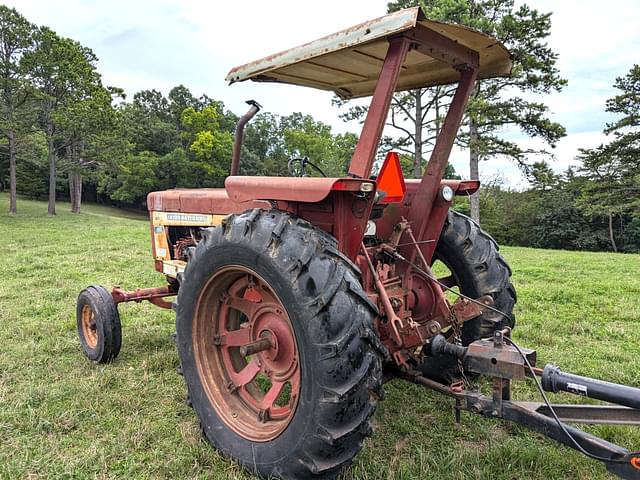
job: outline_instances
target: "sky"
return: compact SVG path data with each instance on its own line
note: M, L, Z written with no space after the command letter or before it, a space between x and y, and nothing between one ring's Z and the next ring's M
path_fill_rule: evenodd
M197 0L66 0L62 2L47 0L4 0L4 4L14 7L31 22L46 26L91 48L99 58L98 69L102 75L104 84L123 88L130 99L139 90L156 88L166 94L174 86L183 84L197 96L203 93L225 103L227 108L240 115L246 111L245 100L253 98L262 104L265 110L282 115L300 111L331 125L335 132L358 131L358 124L346 124L338 118L339 110L331 105L332 94L302 87L245 82L228 86L224 78L232 67L287 49L384 14L388 0L324 0L320 3L295 0L248 0L232 2ZM640 48L640 2L636 0L529 0L526 4L542 12L553 12L551 34L547 42L559 56L557 67L569 83L562 91L541 98L550 107L551 118L565 126L567 134L553 151L556 158L550 165L559 172L576 163L577 149L594 147L607 140L601 131L614 117L604 111L606 99L616 94L612 86L616 77L624 75L638 59ZM488 180L499 178L516 188L523 188L528 184L514 165L505 159L491 159L481 163L481 178ZM455 149L450 160L463 177L468 174L468 152ZM506 133L525 148L540 148L543 144L516 132Z

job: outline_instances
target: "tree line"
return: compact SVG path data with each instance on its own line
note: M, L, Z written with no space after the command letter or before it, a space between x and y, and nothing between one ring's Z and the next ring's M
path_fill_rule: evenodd
M164 94L154 89L139 91L128 100L121 89L103 85L97 66L98 59L90 49L43 26L35 26L13 9L0 5L0 189L10 191L10 213L17 212L17 194L34 197L49 197L49 214L55 214L56 197L70 198L73 212L80 213L82 199L142 209L149 191L180 187L221 187L229 170L234 130L238 117L221 102L205 95L196 96L181 84ZM551 248L640 251L640 174L638 145L640 110L640 67L634 66L628 74L615 80L617 95L607 102L605 110L617 115L618 121L604 127L610 141L594 149L580 150L580 166L557 175L548 164L552 157L545 151L523 150L515 141L504 139L505 128L516 128L553 146L566 133L563 126L549 118L547 105L532 98L562 89L566 82L555 67L557 56L546 44L552 17L523 5L515 7L512 0L401 0L389 3L389 12L419 3L430 18L464 23L501 39L514 54L514 70L512 78L479 81L470 102L457 143L469 150L471 178L478 175L478 161L504 156L514 161L531 180L531 189L518 192L496 182L484 187L480 195L457 203L456 207L478 219L481 208L483 225L500 243ZM358 138L354 133L334 134L330 126L300 113L282 116L262 112L247 126L242 154L241 175L286 175L289 159L307 156L329 176L343 176ZM435 87L396 94L388 121L390 129L398 134L384 138L380 154L391 149L400 151L406 177L420 177L452 95L450 87ZM336 101L345 120L364 119L366 108ZM456 176L450 166L448 176Z
M17 213L17 193L34 197L48 196L48 214L56 215L56 197L61 195L71 200L72 212L79 213L83 196L99 201L110 201L120 205L142 208L149 191L179 187L221 187L229 170L234 130L238 117L226 109L223 103L204 95L196 97L183 85L176 86L166 96L154 89L140 91L128 102L122 89L103 85L97 66L98 59L90 49L71 39L60 36L46 26L35 26L14 9L0 6L0 188L10 191L10 214ZM289 158L308 156L317 160L328 175L343 176L358 136L352 134L334 134L329 126L306 115L296 113L286 116L261 114L246 129L241 175L286 175Z
M484 227L502 244L573 250L604 250L630 252L640 252L640 65L634 65L626 75L616 78L613 86L618 93L606 102L605 110L618 116L617 120L605 126L604 132L608 141L595 148L579 150L579 166L569 168L561 174L556 174L547 161L536 161L526 170L532 187L525 191L516 191L497 182L483 186L480 200ZM469 211L468 202L463 202L457 207L464 211Z

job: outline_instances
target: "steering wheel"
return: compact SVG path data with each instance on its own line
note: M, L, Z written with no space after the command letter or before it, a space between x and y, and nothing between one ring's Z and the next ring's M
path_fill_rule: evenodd
M322 169L309 160L306 156L302 158L291 158L288 162L288 171L290 176L299 177L306 177L310 176L306 173L306 166L309 165L315 170L323 177L327 176L322 170Z

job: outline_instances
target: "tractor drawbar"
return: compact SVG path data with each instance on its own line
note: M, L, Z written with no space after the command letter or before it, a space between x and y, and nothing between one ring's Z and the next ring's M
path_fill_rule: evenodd
M578 451L588 457L603 463L611 473L628 480L640 480L640 451L631 451L564 423L611 424L640 425L640 389L562 372L559 368L553 365L546 365L544 369L535 368L536 351L519 347L510 337L510 329L495 331L492 339L481 339L464 346L454 344L441 334L434 337L425 344L425 353L433 357L450 356L458 359L467 371L492 379L493 390L490 396L459 382L446 385L425 377L416 371L407 371L404 375L405 379L449 396L455 399L456 422L460 420L460 411L466 411L490 418L498 418L519 424L542 434ZM511 400L511 381L533 379L542 397L543 403ZM567 392L609 402L605 405L559 405L550 403L544 391L555 393Z

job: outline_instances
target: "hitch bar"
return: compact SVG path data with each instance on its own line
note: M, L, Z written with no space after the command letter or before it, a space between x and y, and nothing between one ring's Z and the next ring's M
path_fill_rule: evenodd
M145 288L138 288L133 291L126 291L118 287L113 287L111 294L115 304L117 304L128 302L134 302L139 303L145 300L161 308L170 309L172 308L172 303L164 300L165 297L177 295L178 287L174 284L169 284L163 287Z
M481 339L465 347L451 344L441 335L434 337L425 345L427 354L434 356L451 355L461 360L467 370L493 378L493 392L490 397L477 391L467 391L458 384L446 385L425 377L415 370L404 371L403 378L455 398L456 421L459 421L460 410L464 410L490 418L499 418L522 425L559 442L605 464L607 470L621 478L640 480L640 451L633 452L576 428L566 425L564 421L575 423L640 425L640 389L562 372L559 368L549 364L542 370L533 367L536 356L534 351L518 347L509 339L510 329L495 332L493 340ZM543 395L543 390L554 393L562 391L610 402L617 405L555 405L546 403L511 401L511 380L523 380L527 377L533 377ZM538 384L537 375L542 377L542 385Z

